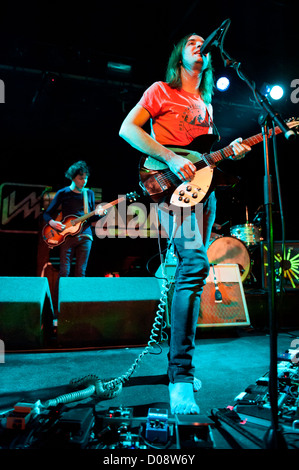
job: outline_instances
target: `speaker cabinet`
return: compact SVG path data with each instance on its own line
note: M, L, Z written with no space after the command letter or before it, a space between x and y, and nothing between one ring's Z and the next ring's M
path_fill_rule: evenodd
M250 321L239 268L237 264L220 264L211 267L201 297L201 304L198 318L197 327L245 326L250 324ZM174 277L173 270L171 269L167 271L170 277L170 288L168 292L168 297L166 305L166 322L169 327L171 323L171 306L174 288ZM221 296L221 302L216 302L216 284Z
M4 341L5 349L23 349L38 348L44 345L46 335L53 322L53 310L52 303L48 281L46 278L34 277L0 277L0 339Z
M145 277L130 277L70 278L60 278L59 289L59 305L57 339L60 347L106 347L144 344L148 342L158 307L161 294L158 279Z

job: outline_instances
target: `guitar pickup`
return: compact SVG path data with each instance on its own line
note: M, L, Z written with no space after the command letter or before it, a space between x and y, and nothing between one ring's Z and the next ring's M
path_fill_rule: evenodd
M43 235L43 239L46 240L49 238L54 236L54 231L51 229L48 235L49 236Z
M156 181L159 185L162 190L164 191L168 189L168 185L165 182L161 181L161 175L156 176L158 177L154 176L154 177Z

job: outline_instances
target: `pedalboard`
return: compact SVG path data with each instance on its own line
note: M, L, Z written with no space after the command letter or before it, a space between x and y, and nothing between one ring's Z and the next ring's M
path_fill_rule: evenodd
M294 429L298 429L299 417L299 384L298 349L290 349L277 355L277 380L278 384L277 395L277 405L279 422L284 426ZM268 427L271 425L272 416L269 392L269 372L257 379L255 384L249 385L245 390L235 397L234 404L234 409L242 419L257 425Z
M22 449L26 448L39 449L59 448L84 449L179 449L191 447L196 448L214 448L214 442L212 434L213 421L204 416L169 416L167 408L149 408L147 416L135 417L133 408L127 407L111 407L103 412L97 412L92 406L72 405L61 405L51 408L37 410L36 404L22 404L18 403L12 412L3 415L0 419L0 437L2 448L11 448Z

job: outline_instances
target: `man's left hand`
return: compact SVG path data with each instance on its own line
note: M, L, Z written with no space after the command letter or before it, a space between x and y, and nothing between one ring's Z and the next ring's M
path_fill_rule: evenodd
M99 216L103 216L107 214L107 210L104 210L102 206L100 204L98 205L97 206L95 210L95 214Z
M229 145L232 147L234 154L233 158L232 156L231 158L235 160L239 160L243 158L251 149L251 147L247 145L242 143L243 139L241 137L236 139Z

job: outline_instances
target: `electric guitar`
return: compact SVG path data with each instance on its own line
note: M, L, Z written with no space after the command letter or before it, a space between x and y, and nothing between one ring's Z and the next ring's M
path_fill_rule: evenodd
M234 155L232 147L228 146L222 149L211 153L200 153L194 149L199 148L204 152L207 152L211 147L217 137L210 134L197 137L188 148L182 147L168 147L175 153L188 159L196 166L197 170L193 179L189 182L183 182L171 171L167 165L152 157L148 156L144 156L140 159L139 168L139 174L140 184L145 194L149 195L153 201L158 203L164 200L178 207L192 207L205 199L218 184L215 172L221 177L216 166L222 161L229 158L233 159ZM263 141L263 134L261 133L246 139L241 143L252 146ZM293 118L286 124L291 128L299 126L299 121ZM283 132L277 125L274 129L275 135ZM228 181L227 187L237 182L237 178ZM270 138L273 133L272 128L269 133Z
M54 247L62 244L68 236L74 236L80 233L82 229L84 224L87 220L89 218L97 214L95 210L91 212L78 217L79 216L71 215L67 216L60 222L65 225L65 228L61 231L55 229L47 223L43 228L42 233L42 238L50 248L54 248ZM127 199L131 202L136 201L140 196L135 192L131 192L111 202L101 206L104 214L110 208Z

